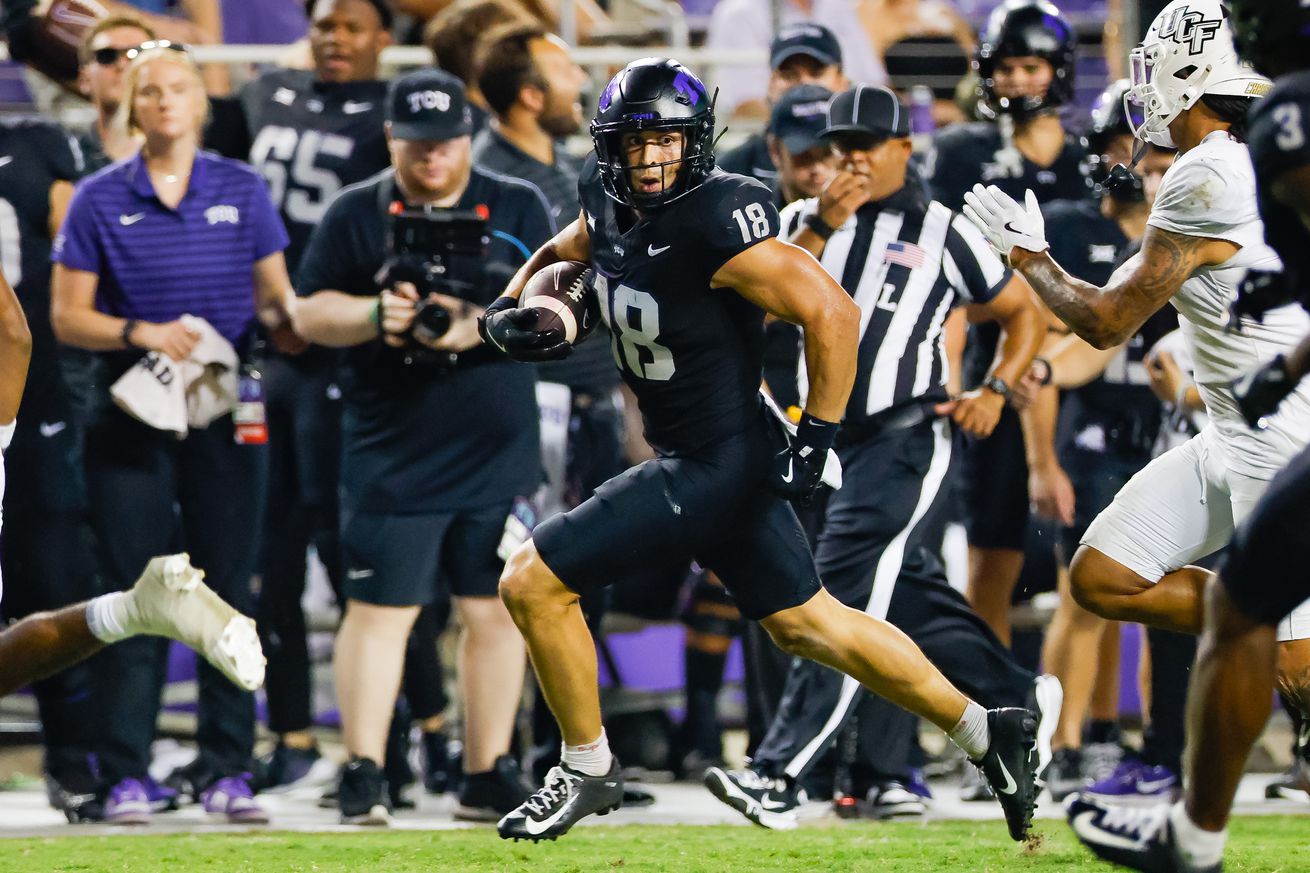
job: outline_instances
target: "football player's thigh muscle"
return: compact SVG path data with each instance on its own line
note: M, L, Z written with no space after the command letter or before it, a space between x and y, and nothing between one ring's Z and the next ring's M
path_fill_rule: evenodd
M820 581L804 530L790 504L761 487L757 499L746 502L734 520L729 534L697 554L698 560L716 573L735 599L743 615L757 621L775 613L805 603L820 590Z
M1081 541L1151 582L1221 548L1233 532L1231 501L1214 451L1204 433L1158 457L1130 479L1108 507L1091 524Z
M687 458L658 458L636 466L602 485L595 494L571 511L552 517L537 527L532 538L543 561L563 583L582 595L640 574L652 567L690 559L698 547L712 537L729 514L735 490L732 479L718 466Z

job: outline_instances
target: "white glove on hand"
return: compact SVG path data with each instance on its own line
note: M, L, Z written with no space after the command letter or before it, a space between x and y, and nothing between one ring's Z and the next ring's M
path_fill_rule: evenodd
M1007 194L994 185L986 187L976 183L971 192L966 192L963 212L984 234L995 249L1004 257L1008 257L1012 249L1017 247L1035 253L1046 251L1049 247L1044 235L1044 221L1035 195L1031 189L1026 191L1025 206L1021 206Z

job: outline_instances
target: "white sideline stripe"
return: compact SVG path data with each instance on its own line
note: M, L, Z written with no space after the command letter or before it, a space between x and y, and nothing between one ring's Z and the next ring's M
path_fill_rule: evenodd
M885 620L891 597L902 568L906 542L910 533L922 519L934 502L950 466L951 442L945 421L940 419L934 423L934 446L932 459L923 480L919 497L909 522L889 543L878 560L869 602L864 612L876 618ZM788 764L783 772L795 779L814 756L824 749L852 704L856 691L862 687L858 681L848 675L843 677L839 701L821 730Z

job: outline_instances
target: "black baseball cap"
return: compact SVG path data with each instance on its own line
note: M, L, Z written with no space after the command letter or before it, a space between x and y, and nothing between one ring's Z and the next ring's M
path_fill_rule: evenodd
M828 106L826 125L820 135L824 138L845 133L856 133L870 135L878 139L909 137L910 133L909 116L899 99L890 89L880 86L858 85L833 97Z
M770 67L775 70L785 61L794 56L802 54L813 57L825 66L842 65L842 54L840 44L832 31L821 25L811 22L801 22L782 26L770 47Z
M780 140L784 148L791 154L799 154L824 144L820 135L827 124L827 106L833 95L827 88L813 84L802 84L793 87L782 95L772 109L767 132Z
M388 90L387 121L391 124L391 135L398 139L425 140L448 140L472 134L472 117L462 82L451 74L437 69L425 69L407 73L392 80Z

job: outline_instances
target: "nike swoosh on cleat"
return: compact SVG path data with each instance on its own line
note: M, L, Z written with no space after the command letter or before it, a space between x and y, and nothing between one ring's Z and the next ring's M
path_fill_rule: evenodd
M529 817L525 817L524 823L524 827L527 832L535 836L541 834L559 821L562 816L568 811L569 807L570 801L561 806L557 811L547 818L539 822Z
M1176 784L1176 780L1172 779L1160 779L1162 780L1144 781L1137 782L1137 792L1147 794L1155 794L1165 790Z
M761 801L762 808L770 811L783 810L787 809L790 806L784 801L776 801L766 798Z
M1137 841L1106 831L1093 824L1098 812L1089 810L1078 814L1071 819L1070 826L1079 837L1085 841L1100 846L1118 848L1136 852L1143 852L1143 846Z
M998 792L1007 795L1012 795L1016 793L1017 789L1017 785L1015 781L1004 764L1003 760L998 757L997 762L1001 772L1006 780L1006 785L997 787Z

